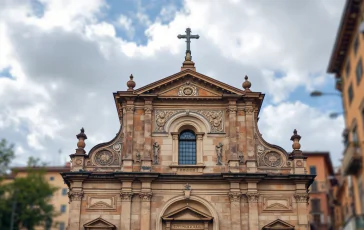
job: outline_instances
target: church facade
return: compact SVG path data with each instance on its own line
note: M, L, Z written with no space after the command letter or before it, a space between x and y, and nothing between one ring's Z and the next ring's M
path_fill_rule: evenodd
M308 230L308 188L315 177L306 173L306 159L302 154L299 143L300 137L295 130L291 138L293 150L288 154L283 148L267 143L258 130L258 116L265 94L252 91L250 82L246 76L241 89L233 87L197 72L188 51L181 71L173 75L137 89L133 77L127 82L128 90L114 93L116 107L120 122L120 130L112 141L94 146L88 153L84 150L87 137L83 129L77 136L78 142L76 152L71 155L71 172L61 173L69 188L70 209L68 230L90 229L145 230L175 230L180 229L219 230L231 229L238 230L282 229Z

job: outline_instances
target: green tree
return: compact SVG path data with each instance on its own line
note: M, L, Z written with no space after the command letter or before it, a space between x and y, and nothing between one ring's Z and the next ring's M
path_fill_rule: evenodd
M37 225L45 226L52 222L52 219L56 214L53 207L49 202L52 195L57 189L49 184L44 175L45 172L44 167L39 166L39 159L31 157L28 161L28 172L26 177L15 178L12 182L0 186L0 190L4 191L0 195L0 229L11 229L11 225L13 221L13 229L16 230L20 227L23 227L29 230L33 230Z
M14 145L12 144L8 144L8 143L5 138L0 141L0 177L4 175L7 171L10 163L13 158L15 157L14 150Z

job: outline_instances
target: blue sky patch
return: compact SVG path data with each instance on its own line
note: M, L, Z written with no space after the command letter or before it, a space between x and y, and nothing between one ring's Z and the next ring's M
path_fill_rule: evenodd
M154 21L159 21L163 24L168 24L174 17L176 12L182 9L183 5L183 0L148 0L124 0L120 1L114 0L107 0L108 7L102 19L114 25L116 30L116 35L124 40L132 42L136 42L137 45L146 45L149 38L145 35L145 31Z
M15 77L12 76L10 72L12 70L10 69L12 68L8 67L6 68L1 71L0 72L0 78L8 78L14 80L15 80Z

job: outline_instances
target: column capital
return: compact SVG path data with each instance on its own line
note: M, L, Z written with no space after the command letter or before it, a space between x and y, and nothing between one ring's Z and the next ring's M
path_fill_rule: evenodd
M251 203L257 203L259 200L259 195L261 195L257 192L248 192L246 195L248 199L248 202Z
M69 202L70 204L73 201L81 201L84 195L84 192L82 190L78 191L73 191L73 189L68 192Z
M240 202L240 199L242 195L241 192L237 192L238 191L234 192L229 192L228 195L230 199L230 202Z
M127 191L121 191L120 194L121 200L124 201L131 201L132 197L133 197L134 193L130 191L126 192Z
M306 193L296 193L295 195L294 193L294 198L295 198L297 203L308 203L309 199L309 195Z
M151 201L152 195L153 195L152 192L141 192L140 191L139 196L142 202L143 201Z

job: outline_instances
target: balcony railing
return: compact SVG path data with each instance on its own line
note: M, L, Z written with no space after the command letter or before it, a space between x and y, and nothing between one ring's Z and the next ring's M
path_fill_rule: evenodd
M353 216L346 221L343 227L343 230L351 229L360 230L364 230L364 216L362 215L355 215L357 216Z
M349 143L346 148L344 153L344 157L342 163L342 164L344 175L354 175L360 170L362 166L361 161L362 163L362 157L360 149L357 143Z

